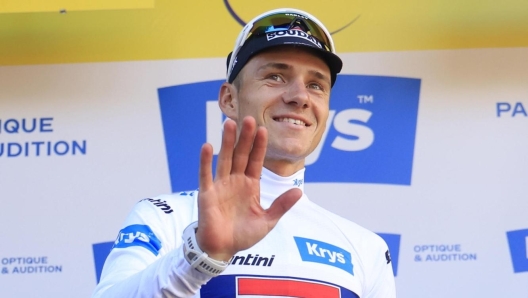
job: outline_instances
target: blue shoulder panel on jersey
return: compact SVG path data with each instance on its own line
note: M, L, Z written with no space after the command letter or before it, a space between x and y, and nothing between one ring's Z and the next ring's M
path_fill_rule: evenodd
M137 225L131 225L126 227L120 231L118 236L114 243L113 248L124 248L134 246L138 246L143 247L150 251L157 256L162 246L160 241L152 231L149 226L136 224Z

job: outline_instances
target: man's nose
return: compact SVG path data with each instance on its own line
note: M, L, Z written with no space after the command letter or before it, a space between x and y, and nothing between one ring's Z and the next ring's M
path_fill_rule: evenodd
M288 104L293 104L303 108L308 108L310 101L310 95L307 89L304 81L300 79L297 79L290 82L290 86L288 86L288 90L284 96L284 101Z

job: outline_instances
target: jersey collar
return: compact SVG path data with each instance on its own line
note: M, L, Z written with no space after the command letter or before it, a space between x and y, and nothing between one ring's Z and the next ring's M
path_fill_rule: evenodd
M270 198L273 200L280 195L290 189L295 188L299 188L304 194L304 174L305 170L304 168L295 173L291 176L285 177L280 176L265 168L263 168L261 176L261 194L265 197Z

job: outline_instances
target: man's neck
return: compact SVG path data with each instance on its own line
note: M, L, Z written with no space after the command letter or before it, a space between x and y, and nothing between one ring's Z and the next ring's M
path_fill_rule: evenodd
M283 160L278 160L266 159L264 162L264 167L270 171L280 176L284 177L288 177L292 175L300 170L304 168L304 159L296 162L287 161Z

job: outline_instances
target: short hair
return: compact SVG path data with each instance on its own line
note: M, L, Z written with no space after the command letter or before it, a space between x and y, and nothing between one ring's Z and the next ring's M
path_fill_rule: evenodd
M233 81L232 84L237 89L235 90L240 91L242 84L242 80L244 69L241 69L241 70L237 75Z

